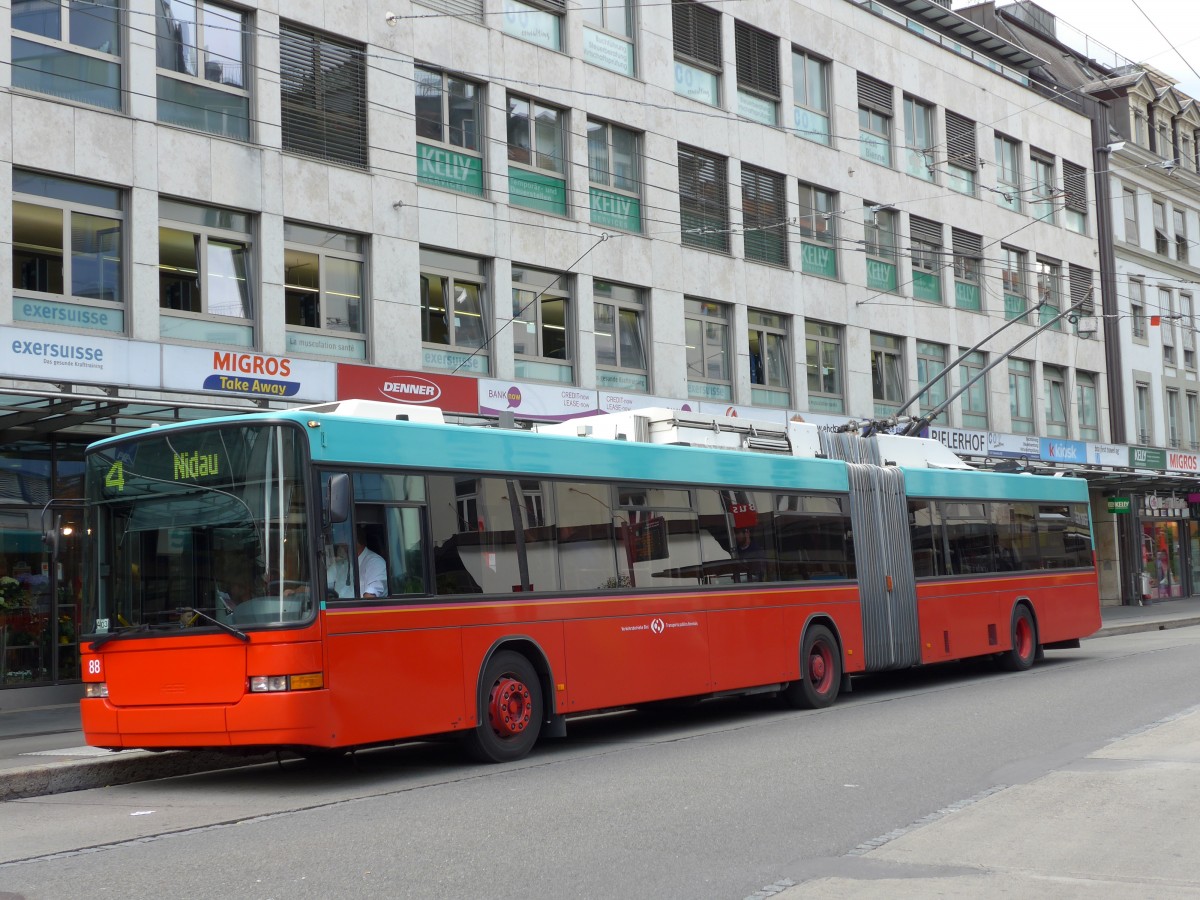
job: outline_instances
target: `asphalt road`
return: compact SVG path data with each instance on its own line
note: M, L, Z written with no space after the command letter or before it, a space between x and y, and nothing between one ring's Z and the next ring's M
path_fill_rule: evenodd
M1195 672L1200 661L1200 627L1085 640L1082 650L1049 652L1045 663L1024 674L1000 674L984 663L958 665L870 679L831 709L815 712L784 711L765 698L709 704L685 715L626 713L572 722L568 740L548 742L521 764L485 767L463 762L453 745L424 743L361 754L333 767L296 762L0 803L0 891L31 898L90 897L286 898L373 897L466 898L746 898L765 886L792 879L935 812L1069 764L1122 735L1196 705Z

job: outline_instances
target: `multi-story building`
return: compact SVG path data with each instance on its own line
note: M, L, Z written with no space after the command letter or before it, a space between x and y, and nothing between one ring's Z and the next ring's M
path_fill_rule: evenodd
M940 436L976 458L1082 459L1109 438L1104 343L1065 310L1093 302L1098 225L1086 171L1093 152L1089 117L1048 97L1031 75L1045 60L948 9L883 2L640 3L630 0L569 6L560 0L434 0L363 4L112 0L87 5L15 1L1 21L11 56L0 170L10 181L11 300L0 303L5 505L0 530L0 560L25 612L7 616L0 681L46 685L71 681L80 573L80 451L89 439L155 421L353 394L437 401L453 412L553 419L642 405L689 406L783 421L793 415L828 424L934 410L979 373L986 373L936 417ZM39 540L46 521L61 537L56 557ZM967 350L945 380L930 381Z
M1197 373L1196 286L1200 279L1200 212L1200 103L1179 90L1172 79L1145 65L1135 65L1028 0L1000 5L985 2L962 12L1049 62L1037 75L1044 85L1093 119L1097 194L1108 201L1096 207L1109 385L1112 441L1129 457L1123 471L1089 475L1121 513L1107 517L1108 503L1093 505L1101 520L1110 520L1120 537L1116 555L1120 593L1129 601L1166 599L1200 592L1200 507L1189 499L1197 495L1196 473L1200 470L1200 378Z

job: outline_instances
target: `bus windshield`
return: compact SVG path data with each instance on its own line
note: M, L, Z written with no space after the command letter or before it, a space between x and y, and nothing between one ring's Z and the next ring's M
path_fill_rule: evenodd
M314 615L309 590L308 533L301 439L294 427L275 424L234 425L175 431L107 444L88 453L86 490L91 555L82 624L82 633L97 635L185 632L204 627L277 625L302 621Z

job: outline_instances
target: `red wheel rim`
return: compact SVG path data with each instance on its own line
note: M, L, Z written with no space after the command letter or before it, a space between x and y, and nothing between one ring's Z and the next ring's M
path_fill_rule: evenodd
M808 662L808 678L814 690L820 693L828 692L832 681L833 659L831 647L820 641L811 646Z
M489 698L489 717L492 728L500 737L512 737L523 733L531 722L532 712L532 699L528 686L506 674L496 681Z
M1027 618L1022 617L1017 620L1014 638L1014 643L1017 654L1023 659L1031 655L1033 648L1033 631L1032 626Z

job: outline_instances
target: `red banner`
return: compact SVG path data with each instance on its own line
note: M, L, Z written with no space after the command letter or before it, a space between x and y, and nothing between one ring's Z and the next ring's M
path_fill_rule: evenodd
M337 368L337 400L358 399L384 401L437 407L447 412L474 414L478 413L478 383L476 378L396 370L350 364L339 364Z

